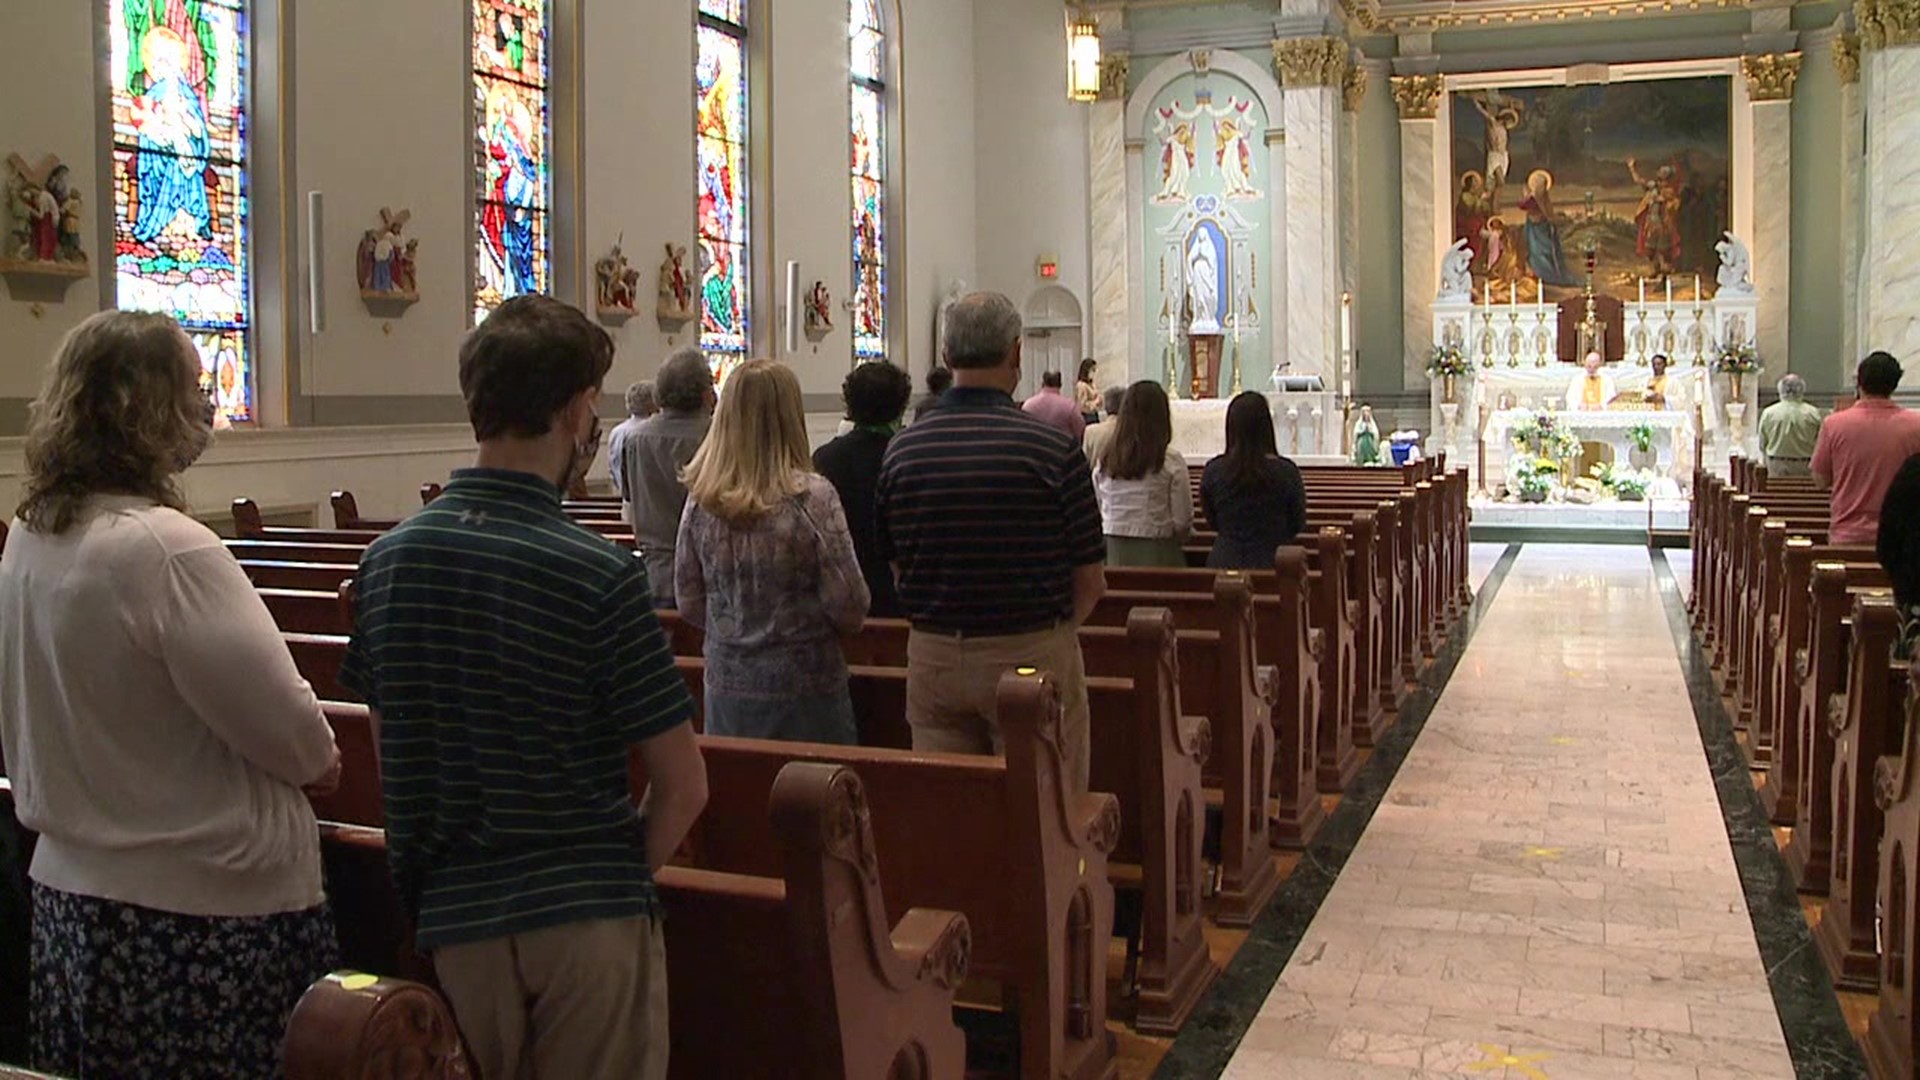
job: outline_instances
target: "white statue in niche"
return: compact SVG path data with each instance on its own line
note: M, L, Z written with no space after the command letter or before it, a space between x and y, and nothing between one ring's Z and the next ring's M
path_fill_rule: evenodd
M1440 284L1437 299L1442 301L1463 299L1471 301L1473 290L1471 271L1472 254L1465 239L1457 239L1443 256L1440 273Z
M1189 291L1192 319L1188 332L1195 334L1215 334L1220 333L1217 253L1209 235L1203 231L1195 231L1187 256Z
M1750 255L1746 246L1732 232L1725 232L1723 240L1714 247L1722 260L1717 279L1720 293L1732 295L1752 295L1756 292L1751 279Z

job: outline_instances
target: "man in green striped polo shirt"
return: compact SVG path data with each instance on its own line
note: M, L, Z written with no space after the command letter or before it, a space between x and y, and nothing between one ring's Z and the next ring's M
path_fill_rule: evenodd
M381 760L388 846L392 870L483 1076L489 1079L665 1077L667 1055L665 951L652 872L677 848L706 802L706 772L689 722L694 707L653 612L648 577L638 559L567 519L561 493L585 474L599 443L596 402L614 353L610 337L577 310L547 297L523 296L506 301L467 337L460 354L460 383L479 445L476 467L455 472L440 498L370 546L358 573L355 630L341 676L372 707ZM651 783L637 815L630 800L626 756L637 745Z

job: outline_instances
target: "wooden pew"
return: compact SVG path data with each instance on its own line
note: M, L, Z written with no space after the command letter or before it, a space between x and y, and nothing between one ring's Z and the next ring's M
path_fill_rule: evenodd
M352 631L352 609L346 593L351 587L350 581L332 592L261 588L257 591L278 626L285 632L327 635L349 635Z
M763 806L778 770L794 760L847 765L859 773L868 795L875 856L885 871L888 911L919 903L963 912L971 929L973 973L1000 984L1020 1026L1021 1076L1084 1080L1116 1076L1113 1041L1106 1030L1105 944L1112 930L1113 896L1105 862L1121 831L1119 805L1110 795L1075 793L1060 741L1058 691L1043 674L1009 674L1000 681L999 712L1007 756L951 755L702 736L712 798L690 841L696 863L704 868L740 873L768 874L772 858Z
M1882 756L1898 748L1906 690L1907 664L1889 659L1899 632L1900 614L1889 597L1860 597L1854 601L1846 696L1832 701L1829 729L1834 738L1832 864L1829 899L1812 934L1837 988L1870 992L1877 990L1878 964L1876 909L1879 864L1876 851L1884 819L1872 788L1876 768Z
M240 562L240 566L251 582L259 589L282 589L337 592L342 583L353 580L357 572L357 564L288 562L244 560Z
M224 541L227 548L240 562L325 563L357 567L366 550L366 544L306 542L279 540L232 539Z
M1883 816L1883 831L1878 853L1878 905L1882 929L1878 1007L1869 1017L1863 1045L1874 1080L1909 1080L1916 1075L1916 1049L1920 1047L1920 1012L1915 1009L1916 979L1920 979L1915 946L1920 929L1920 821L1920 672L1909 666L1904 731L1894 753L1879 760L1874 771L1874 796Z
M331 492L330 501L337 530L385 532L399 525L398 519L368 519L361 516L355 499L351 492L342 490Z
M380 535L380 531L273 527L265 526L259 509L250 498L235 499L231 507L237 538L249 540L281 540L295 543L356 545L364 548Z
M422 506L428 505L442 493L442 484L428 482L421 485L420 492Z
M306 990L290 1017L284 1051L287 1080L340 1080L347 1077L402 1076L434 1080L470 1080L475 1076L449 1006L432 988L418 983L343 970L321 979Z

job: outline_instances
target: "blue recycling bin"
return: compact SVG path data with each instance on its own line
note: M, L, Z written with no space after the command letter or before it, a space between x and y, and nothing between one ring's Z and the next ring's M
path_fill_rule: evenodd
M1404 441L1396 440L1389 443L1389 448L1392 461L1395 466L1405 466L1410 461L1416 445L1411 441Z

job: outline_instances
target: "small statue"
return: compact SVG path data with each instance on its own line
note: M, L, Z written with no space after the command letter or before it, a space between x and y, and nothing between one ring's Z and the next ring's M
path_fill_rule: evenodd
M59 260L67 262L85 262L80 236L82 197L78 188L70 183L69 168L64 164L57 167L49 179L49 191L54 193L60 205L59 242Z
M618 240L607 255L596 261L595 268L597 283L597 305L600 314L619 315L632 315L635 311L639 272L631 267Z
M1357 465L1377 465L1382 463L1380 432L1369 405L1363 405L1353 428L1353 463Z
M28 264L70 264L61 268L60 273L79 273L87 259L81 247L80 218L82 199L76 185L72 184L70 169L51 154L34 166L15 152L6 159L11 171L7 182L7 203L11 221L8 244L0 257Z
M683 322L694 318L692 283L685 266L686 246L667 243L665 247L666 255L659 272L657 315L662 319Z
M413 259L417 250L413 242L402 240L402 230L411 217L411 210L394 211L384 207L380 210L381 224L365 232L357 250L356 275L364 299L418 299L412 284L414 275Z
M1464 238L1455 241L1443 256L1440 273L1441 277L1437 300L1463 300L1471 302L1473 291L1473 281L1471 273L1472 254Z
M833 329L830 306L831 298L823 281L816 280L807 294L805 301L805 329L809 336L824 336Z
M1748 248L1729 230L1715 248L1721 260L1717 278L1720 293L1742 296L1753 296L1756 291L1751 279L1751 266Z

